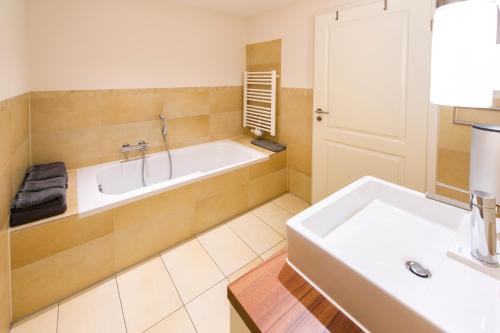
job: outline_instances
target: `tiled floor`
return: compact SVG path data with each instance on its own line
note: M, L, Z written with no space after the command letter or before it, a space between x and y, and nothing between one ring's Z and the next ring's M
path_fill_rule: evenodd
M235 280L287 245L285 221L310 205L290 194L285 195L215 228L161 254L157 257L118 274L116 276L43 311L17 324L12 328L11 333L44 333L101 332L105 333L124 332L134 333L139 332L220 333L229 332L229 305L226 294L227 285Z

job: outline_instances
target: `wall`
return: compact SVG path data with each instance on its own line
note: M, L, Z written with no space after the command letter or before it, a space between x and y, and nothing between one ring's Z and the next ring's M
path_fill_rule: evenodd
M469 190L469 168L470 158L471 130L471 126L453 124L453 107L448 107L440 106L439 131L438 164L437 181L438 181L437 192L455 199L464 201L468 201L468 196L465 192ZM487 124L500 124L500 112L496 111L480 109L462 109L458 108L456 119L462 121L475 122ZM500 100L496 100L496 105L500 105Z
M151 152L164 150L164 143L161 134L161 123L158 115L163 112L168 120L168 140L170 149L234 136L242 134L242 87L214 87L212 88L183 88L71 91L31 92L31 113L32 155L33 163L40 163L63 160L70 169L121 159L120 147L124 143L135 144L142 139L151 144Z
M0 203L0 333L9 332L10 316L10 273L8 219L11 201L17 189L29 162L29 109L26 74L26 55L25 2L21 0L0 0L0 43L1 47L0 58L0 143Z
M276 140L287 145L289 173L288 185L290 192L309 202L311 201L312 137L313 82L314 68L313 58L314 52L314 18L317 13L339 6L355 2L351 0L318 0L312 1L302 0L247 19L247 43L256 45L271 40L281 40L280 64L281 80L281 85L278 108L278 132ZM258 57L260 62L270 61L270 63L275 62L271 57L272 53L265 51L265 47L261 46L264 57ZM247 48L247 66L249 53ZM266 54L270 60L265 60Z
M243 19L161 0L69 1L57 0L41 1L29 0L29 24L30 68L32 132L32 154L34 164L63 159L71 169L121 159L120 147L123 143L136 144L140 139L149 142L153 152L164 149L158 115L163 112L169 120L169 145L173 148L231 137L242 133L242 73L244 69L244 49L245 23Z
M30 84L31 91L155 88L231 86L241 86L244 63L245 24L243 19L162 0L103 0L48 0L44 1L28 0Z

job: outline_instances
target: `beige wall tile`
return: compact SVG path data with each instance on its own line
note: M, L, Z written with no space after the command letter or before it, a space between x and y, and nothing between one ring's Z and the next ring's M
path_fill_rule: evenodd
M258 65L270 64L277 63L281 63L281 39L270 41L246 45L247 66Z
M267 161L250 166L250 179L255 179L263 176L272 172L278 171L284 168L286 168L287 164L287 156L288 152L287 150L271 155Z
M204 200L214 196L227 190L233 188L238 188L248 183L249 179L249 167L228 172L220 175L203 180L203 181L192 184L191 187L193 188L195 200L196 202Z
M12 290L13 320L15 321L45 307L61 300L77 291L82 290L114 274L112 236L106 236L100 238L25 266L12 270Z
M101 125L101 110L99 110L97 103L91 103L93 97L95 93L91 91L69 91L65 92L32 92L30 95L31 130L33 135L37 135L58 132L65 132L84 129L97 128Z
M213 196L199 201L196 203L195 214L196 212L195 230L195 234L206 230L216 225L245 211L249 208L248 203L248 184L245 184L238 187L228 189Z
M288 182L289 192L295 195L306 202L311 203L311 188L312 190L311 183L312 181L311 176L306 175L292 168L288 168L288 178L289 176Z
M228 112L214 113L210 115L210 119L209 132L211 140L215 140L220 139L241 135L243 133L242 116L242 111L234 111L232 112Z
M10 163L3 167L0 171L0 221L4 222L8 218L10 211L12 194L11 173Z
M48 130L45 132L32 132L32 164L47 163L57 161L64 161L68 169L73 169L100 163L101 132L99 127L95 127L88 129L79 129L64 131L58 131L52 132Z
M7 219L3 219L0 226L0 332L8 332L10 324L10 305L11 293L9 284L10 280L10 273L9 250L9 242L8 223Z
M38 92L31 93L32 156L34 162L41 163L64 160L71 169L109 161L121 159L120 146L126 142L133 144L143 139L150 143L152 152L164 150L164 145L160 130L161 126L158 115L163 112L169 119L169 143L171 148L175 148L231 137L242 133L241 119L242 101L242 87L212 87L204 88L142 89ZM212 123L213 135L210 135L210 113L214 114ZM225 116L216 116L221 112Z
M287 169L285 168L255 179L250 182L249 187L249 207L254 207L264 203L286 192L287 190Z
M10 132L12 137L11 144L11 152L14 153L25 141L29 135L29 101L28 94L24 94L13 99L11 107L10 128Z
M210 94L210 112L212 113L227 112L242 111L243 107L243 91L242 87L222 87L218 88L211 89Z
M166 92L166 96L164 97L163 112L167 118L172 119L190 117L202 115L208 115L210 112L210 102L211 88L179 88L175 89L170 89Z
M163 111L163 101L164 95L161 89L127 89L123 90L111 90L93 91L91 95L87 95L88 97L86 102L89 104L94 104L100 115L101 119L101 125L105 126L147 121L158 120L158 115ZM86 94L83 90L80 94Z
M467 152L440 148L438 158L438 173L437 178L439 182L466 190L469 188L469 166L470 154Z
M208 115L204 116L200 116L181 118L173 119L169 121L169 132L168 137L169 143L175 144L181 143L184 141L190 141L209 137L209 116Z
M11 159L11 184L12 188L11 193L12 199L16 194L24 180L26 171L30 164L30 156L29 139L27 136L25 139L15 152Z
M113 233L113 215L111 211L101 213L83 218L79 218L75 215L21 230L11 233L11 254L12 268L15 269L35 262L42 259L53 256L64 251L80 246L84 244Z
M10 125L11 121L10 102L4 101L0 101L0 139L3 144L0 147L0 170L8 163L13 152L12 136L10 132Z

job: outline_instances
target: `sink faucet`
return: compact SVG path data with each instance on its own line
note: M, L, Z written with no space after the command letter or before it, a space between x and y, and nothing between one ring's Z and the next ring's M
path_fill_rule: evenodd
M433 194L427 194L428 198L452 205L471 211L471 254L474 259L484 265L492 267L499 267L499 262L497 252L497 243L496 216L500 201L500 126L484 125L477 124L472 127L472 135L470 169L470 203L466 204L437 195Z
M496 215L497 213L496 198L488 193L477 191L473 191L471 195L471 201L470 206L472 211L471 220L471 255L478 261L487 266L494 267L498 267L499 265L497 254L497 244Z

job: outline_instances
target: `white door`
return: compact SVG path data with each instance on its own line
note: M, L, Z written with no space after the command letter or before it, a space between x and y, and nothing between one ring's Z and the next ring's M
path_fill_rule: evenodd
M371 175L421 191L425 191L426 169L427 121L429 106L429 90L432 0L388 0L386 10L384 0L366 3L317 16L315 34L315 71L313 137L313 203L361 177ZM320 115L317 111L329 112Z

